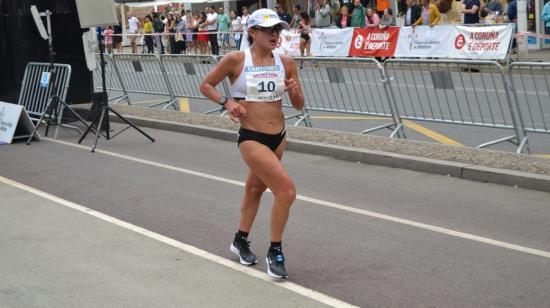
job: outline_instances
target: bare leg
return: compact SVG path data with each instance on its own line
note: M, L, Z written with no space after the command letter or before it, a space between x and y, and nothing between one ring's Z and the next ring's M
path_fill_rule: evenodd
M280 160L286 144L286 140L277 148L275 153L271 151L268 147L254 141L246 141L240 144L241 155L250 168L252 173L271 190L275 198L272 209L271 222L271 241L276 242L282 241L284 231L289 215L289 211L292 204L296 197L296 191L294 183L282 165ZM253 213L253 209L257 213L257 206L251 202L248 206L252 207L247 214ZM244 227L251 225L250 216L244 216L250 220L244 221ZM261 188L259 185L255 188Z

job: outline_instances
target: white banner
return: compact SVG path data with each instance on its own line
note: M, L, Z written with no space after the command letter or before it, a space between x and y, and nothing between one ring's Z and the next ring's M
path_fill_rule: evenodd
M456 25L452 39L452 47L448 56L449 58L470 59L504 59L508 51L513 32L513 24L500 25L479 27L457 26Z
M347 57L349 53L349 50L354 32L354 28L345 28L343 29L313 29L311 41L311 52L313 56L324 56Z
M451 50L452 45L450 44L451 38L454 33L454 25L442 25L431 27L427 26L407 27L403 27L400 29L398 42L395 57L448 57Z

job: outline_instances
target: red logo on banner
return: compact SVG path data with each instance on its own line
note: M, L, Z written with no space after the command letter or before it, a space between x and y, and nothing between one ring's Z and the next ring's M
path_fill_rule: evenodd
M455 39L455 48L457 49L461 49L465 44L465 39L464 35L460 34Z
M383 30L379 29L362 29L358 28L354 29L354 32L352 40L353 43L350 47L349 56L368 57L391 57L394 55L399 34L399 27L390 27Z

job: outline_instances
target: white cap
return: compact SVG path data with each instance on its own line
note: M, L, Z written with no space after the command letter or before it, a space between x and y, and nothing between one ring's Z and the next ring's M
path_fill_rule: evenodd
M277 14L277 13L272 10L268 9L258 9L252 13L249 17L247 21L247 30L257 26L262 27L272 27L280 23L282 27L287 30L290 28L287 22L281 20Z

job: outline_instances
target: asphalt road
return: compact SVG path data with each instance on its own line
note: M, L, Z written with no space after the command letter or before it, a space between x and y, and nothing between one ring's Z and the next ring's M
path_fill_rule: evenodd
M550 194L411 171L337 161L326 157L287 152L283 162L297 184L299 197L293 206L284 244L291 281L350 303L366 307L548 307L550 303ZM47 140L28 146L18 143L0 148L0 175L48 192L98 211L232 260L228 247L240 217L238 212L246 170L234 143L169 132L147 129L157 140L155 144L130 130L109 142L101 141L99 148L108 152L91 154L88 150L72 146L77 138L71 131L63 130L65 144ZM272 197L266 194L251 236L252 248L259 256L265 254L268 244L268 222ZM261 261L255 268L264 272L265 263Z

